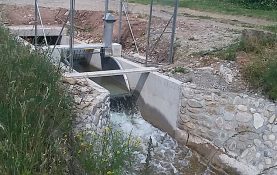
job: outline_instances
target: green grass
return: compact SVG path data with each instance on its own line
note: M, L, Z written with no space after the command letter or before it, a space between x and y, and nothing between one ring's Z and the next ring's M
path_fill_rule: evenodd
M43 54L38 54L35 52L30 53L29 49L19 44L10 36L8 32L1 27L0 30L0 58L1 62L0 67L0 122L1 126L0 131L0 170L1 174L21 174L25 175L38 174L62 174L67 171L66 166L66 161L61 154L60 149L63 136L69 132L71 128L71 101L68 95L63 90L59 84L60 74L56 71L54 66L50 62Z
M108 174L121 175L123 170L132 166L134 148L139 144L130 137L124 137L122 132L116 131L111 128L107 128L102 132L92 135L88 132L84 132L82 137L74 137L73 132L72 119L74 114L73 105L73 100L61 84L61 75L48 57L42 53L30 52L30 48L23 46L10 36L8 31L4 29L0 26L0 115L0 174L25 175L52 174L50 175L73 174Z
M110 126L108 126L101 132L81 132L75 137L76 141L75 148L75 156L79 165L80 169L79 174L87 174L108 175L106 174L120 175L125 174L127 169L132 169L132 166L135 159L133 153L137 148L140 142L129 135L126 140L123 132L116 130Z
M273 25L269 26L264 26L263 28L266 30L270 31L274 33L277 33L277 25Z
M264 93L272 100L277 100L277 36L272 34L264 34L261 32L257 32L259 33L248 35L243 35L241 39L238 43L234 44L229 47L214 54L216 56L222 59L227 60L235 61L238 52L245 52L249 59L247 64L243 65L242 72L243 76L247 82L249 82L250 86L255 89L263 89Z
M262 18L274 21L277 21L277 10L272 10L254 9L250 9L236 3L233 3L229 0L180 0L180 7L184 7L203 11L215 12L220 13L234 15L243 15L253 17ZM174 1L164 0L160 0L158 1L154 1L156 4L169 5L173 6ZM136 3L149 4L151 0L130 0L130 2Z

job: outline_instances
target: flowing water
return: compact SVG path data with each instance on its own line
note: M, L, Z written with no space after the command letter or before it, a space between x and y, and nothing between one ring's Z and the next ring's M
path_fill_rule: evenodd
M155 127L146 121L141 115L133 97L128 91L126 87L120 83L115 79L111 77L101 77L91 79L111 92L111 106L110 121L114 128L121 130L127 135L132 134L132 137L141 141L139 150L135 152L135 164L131 171L125 173L129 175L135 175L144 174L147 169L147 175L182 175L186 174L188 175L201 174L205 175L214 174L207 170L206 166L203 166L195 155L190 149L184 146L179 146L177 142L170 136L166 133ZM78 72L93 71L97 71L97 69L92 66L85 64L81 61L76 61L74 67ZM146 167L146 161L149 150L151 150L151 158L149 162L150 166Z

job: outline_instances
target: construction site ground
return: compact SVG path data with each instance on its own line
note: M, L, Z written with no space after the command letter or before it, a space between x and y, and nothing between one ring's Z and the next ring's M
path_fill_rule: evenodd
M257 19L244 16L234 16L219 14L208 12L202 12L184 8L179 8L177 22L174 63L169 65L168 63L168 50L170 38L170 34L165 34L150 55L150 63L160 68L160 71L167 75L174 77L184 82L191 82L196 84L205 88L216 88L224 91L241 92L248 93L249 91L245 82L241 77L240 72L240 67L243 62L244 57L240 56L234 61L226 61L213 56L207 56L207 53L227 47L233 43L237 42L241 34L244 29L256 29L260 30L263 26L275 24L273 22L262 19ZM124 13L121 43L123 47L123 51L126 58L133 59L140 62L144 62L143 56L145 56L147 37L147 28L149 9L149 5L133 4L127 4L124 9L129 13ZM101 42L103 33L103 19L104 1L97 0L92 2L88 0L76 0L76 38L87 43ZM34 25L34 0L14 0L10 1L4 0L0 0L0 4L2 20L6 25ZM44 25L55 25L62 26L68 16L69 0L43 0L39 2L42 19ZM160 33L171 17L173 12L172 7L155 5L153 11L154 16L152 26L152 32ZM119 1L111 0L109 8L117 20L118 18ZM118 42L118 19L114 26L114 41ZM228 70L232 77L232 82L227 80L224 70ZM134 35L135 41L133 40L127 20L128 17ZM157 39L159 35L152 35L150 43L154 43ZM182 67L186 71L178 72L174 71L176 67ZM134 47L137 43L138 50Z

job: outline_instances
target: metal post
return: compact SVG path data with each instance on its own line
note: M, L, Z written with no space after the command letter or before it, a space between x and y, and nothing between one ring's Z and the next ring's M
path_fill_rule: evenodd
M147 38L147 42L146 53L146 57L145 66L147 66L149 53L150 45L150 33L152 18L153 4L153 0L151 0L150 6L150 10L148 23Z
M70 42L69 40L70 44L69 42L70 48L70 53L69 57L70 61L70 70L72 73L73 69L73 55L74 39L74 14L75 0L70 0Z
M122 0L120 0L119 11L119 23L118 38L118 43L121 43L122 27L122 6L123 6L122 2L123 4Z
M179 0L175 0L175 4L173 17L172 28L171 41L170 46L169 59L169 63L171 64L173 63L174 47L174 43L176 30L176 26L177 16L178 12Z
M35 50L37 50L38 38L37 39L38 35L38 27L37 29L38 23L38 13L37 4L37 0L35 0Z
M105 19L107 12L108 14L109 1L110 0L105 0L105 12L104 17Z

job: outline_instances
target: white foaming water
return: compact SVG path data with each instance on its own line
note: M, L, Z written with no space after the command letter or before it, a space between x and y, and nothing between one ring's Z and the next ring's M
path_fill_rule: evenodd
M123 113L115 112L111 112L110 117L111 122L114 127L123 131L127 135L131 134L134 138L141 140L141 146L140 151L136 152L135 153L137 161L134 172L131 174L139 174L144 168L146 162L146 158L148 147L148 143L151 136L154 149L152 153L152 158L150 162L151 168L151 175L163 175L174 174L178 175L183 173L188 164L188 159L191 155L191 151L186 147L182 147L178 146L177 142L166 133L153 126L143 119L141 115L137 113L130 115Z

